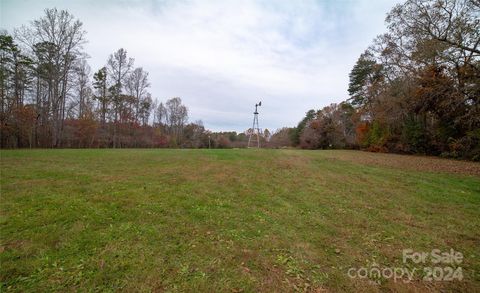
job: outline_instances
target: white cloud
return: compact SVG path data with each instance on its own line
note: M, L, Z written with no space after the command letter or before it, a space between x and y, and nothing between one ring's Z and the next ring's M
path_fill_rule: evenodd
M180 96L189 107L192 120L202 119L207 127L217 130L235 130L240 131L249 127L253 105L260 97L264 102L261 111L260 122L264 128L275 128L294 125L301 119L304 112L311 108L320 108L332 102L339 102L347 97L348 74L356 59L368 45L375 35L384 31L383 22L385 14L393 5L395 1L326 1L195 1L157 1L113 2L73 1L39 3L35 1L17 2L2 1L2 26L9 28L41 16L43 8L54 6L67 9L84 22L89 42L85 47L91 58L90 63L95 70L104 64L109 54L121 47L126 48L130 56L136 59L136 66L143 66L150 74L152 95L164 101L167 97ZM21 6L28 6L27 11Z

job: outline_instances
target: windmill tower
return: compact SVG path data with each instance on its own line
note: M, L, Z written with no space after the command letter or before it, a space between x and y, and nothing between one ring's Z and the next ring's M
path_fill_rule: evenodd
M257 109L260 105L261 107L261 101L257 104L255 104L255 110L254 115L253 124L249 137L248 144L248 148L252 147L251 146L251 145L255 146L255 144L256 144L256 147L260 148L260 136L261 134L258 121L258 114L259 114ZM256 141L256 143L255 143L255 139Z

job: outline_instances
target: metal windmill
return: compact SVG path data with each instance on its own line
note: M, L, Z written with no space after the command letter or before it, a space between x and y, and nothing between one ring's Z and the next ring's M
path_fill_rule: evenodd
M255 104L255 109L253 123L252 129L251 129L248 142L248 147L249 149L254 142L256 136L256 144L259 149L260 147L260 136L261 134L258 121L258 114L259 114L257 109L260 105L261 107L261 101L257 104ZM253 137L253 141L252 139Z

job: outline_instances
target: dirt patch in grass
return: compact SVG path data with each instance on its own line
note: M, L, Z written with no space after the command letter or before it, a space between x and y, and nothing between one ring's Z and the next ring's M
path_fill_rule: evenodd
M480 163L475 162L461 161L434 157L422 156L415 156L394 154L378 153L373 153L361 151L325 151L324 157L361 164L374 166L389 167L399 169L421 171L450 173L476 176L480 177Z

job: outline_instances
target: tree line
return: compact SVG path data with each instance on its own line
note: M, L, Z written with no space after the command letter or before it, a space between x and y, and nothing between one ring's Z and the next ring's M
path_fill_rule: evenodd
M29 24L14 30L13 36L6 31L0 31L0 93L1 97L0 122L1 148L42 147L155 147L181 146L200 147L208 145L208 135L201 122L188 123L188 109L177 96L159 104L148 91L150 85L148 73L141 67L135 67L134 59L129 57L126 50L122 48L111 54L103 67L93 72L87 62L87 55L82 48L86 41L82 23L67 11L54 9L45 9L45 15Z
M373 151L426 154L480 160L480 2L476 0L408 0L402 4L396 5L388 14L386 20L387 32L375 38L371 46L359 57L350 74L349 92L350 96L346 101L325 107L318 111L310 110L296 128L288 129L292 144L307 148L361 148Z
M360 55L349 76L349 97L345 101L327 106L319 110L309 110L296 127L285 127L271 133L266 129L261 138L262 145L267 147L338 148L359 148L373 151L426 154L480 160L480 2L476 0L409 0L395 6L386 17L387 31L375 38L370 46ZM82 23L65 10L47 9L44 16L13 31L13 36L0 30L0 93L1 97L0 130L2 148L29 147L172 147L211 148L246 147L249 132L212 132L205 129L201 121L188 122L188 109L177 96L160 103L149 92L150 84L147 71L135 65L125 49L120 49L110 55L103 67L92 72L83 49L86 39Z
M45 16L15 30L11 36L7 31L0 31L0 93L1 97L0 126L0 144L1 148L70 147L80 148L97 147L162 147L213 148L247 147L249 130L242 133L232 132L213 132L205 129L202 121L188 122L188 109L178 96L159 103L148 91L151 85L148 72L141 67L136 67L133 58L129 57L126 50L121 48L111 54L103 67L93 72L87 61L88 57L83 47L86 42L86 33L81 22L66 10L45 9ZM264 146L268 138L270 132L266 129L261 139Z

